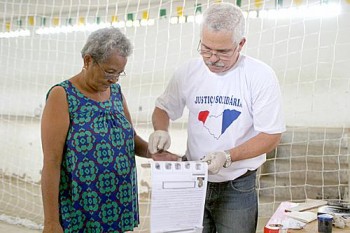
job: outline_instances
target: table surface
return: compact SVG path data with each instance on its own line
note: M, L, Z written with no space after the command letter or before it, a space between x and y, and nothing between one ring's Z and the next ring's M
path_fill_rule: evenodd
M287 231L287 233L318 233L318 223L317 219L313 221L305 225L306 226L302 229L293 229L295 230L289 229ZM332 229L332 233L350 233L350 227L345 227L344 229L338 228L337 228L333 226ZM307 211L309 211L317 213L318 208L314 208L309 210ZM278 212L278 210L275 211Z
M306 225L303 229L297 230L288 230L288 233L317 233L318 231L318 221L316 220L313 221L307 224ZM343 228L345 229L337 228L333 226L332 229L332 233L338 233L336 232L343 233L350 233L350 228L348 227ZM308 211L312 211L316 213L317 213L317 208L315 208Z
M305 225L304 229L296 230L288 230L288 233L317 233L318 231L318 225L317 220L315 220ZM332 229L332 233L338 232L345 233L350 233L350 228L348 227L347 227L343 229L337 228L333 226Z

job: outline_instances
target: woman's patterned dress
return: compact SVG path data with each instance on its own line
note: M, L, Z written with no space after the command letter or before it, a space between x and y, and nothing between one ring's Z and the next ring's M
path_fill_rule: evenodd
M116 84L111 86L111 95L110 100L103 102L98 102L86 97L67 80L57 85L65 89L69 106L70 123L63 155L59 191L59 198L60 220L65 233L76 233L80 232L99 233L132 231L139 223L136 169L134 145L134 132L130 122L126 119L123 108L120 86Z

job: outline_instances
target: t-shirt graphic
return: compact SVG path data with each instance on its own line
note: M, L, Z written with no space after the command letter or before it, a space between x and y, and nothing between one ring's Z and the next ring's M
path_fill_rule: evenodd
M229 109L225 109L222 113L216 116L217 115L211 115L209 111L207 110L206 110L199 112L198 116L198 120L202 122L204 124L203 125L214 138L219 139L221 136L229 127L239 116L241 112L234 110Z

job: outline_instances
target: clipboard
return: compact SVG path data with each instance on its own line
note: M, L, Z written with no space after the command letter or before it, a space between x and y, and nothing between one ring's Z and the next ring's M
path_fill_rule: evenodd
M198 161L153 161L150 163L151 169L151 179L152 185L150 219L151 233L201 233L203 228L203 220L205 200L208 176L208 167L207 163Z

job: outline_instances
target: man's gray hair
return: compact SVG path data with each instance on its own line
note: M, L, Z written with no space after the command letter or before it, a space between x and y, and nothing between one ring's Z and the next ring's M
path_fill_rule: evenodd
M245 33L245 19L243 14L240 8L230 3L214 3L204 12L203 17L200 28L200 35L202 38L203 29L205 28L211 30L215 32L223 31L232 32L233 36L233 42L238 44L243 38Z
M102 62L110 56L113 51L117 50L120 56L124 57L128 57L132 52L132 46L128 38L117 28L111 27L99 29L91 33L88 38L86 43L81 51L81 54L83 58L86 54L90 54L96 62Z

